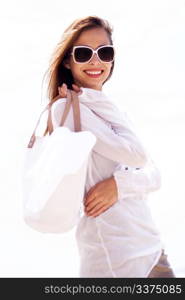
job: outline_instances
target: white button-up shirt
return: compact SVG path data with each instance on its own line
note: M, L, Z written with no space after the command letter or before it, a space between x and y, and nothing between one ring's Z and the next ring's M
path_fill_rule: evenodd
M88 107L88 101L100 97L104 97L106 102L106 96L100 91L83 88L83 92L79 97L80 102L81 124L82 130L90 131L96 136L97 141L89 157L85 191L86 192L97 183L113 175L117 185L118 193L118 201L103 213L96 217L87 216L83 213L77 226L76 236L80 257L80 277L147 277L153 267L157 262L160 256L163 245L160 238L160 234L154 223L147 200L148 193L156 190L160 188L161 180L159 171L151 161L145 164L146 155L139 140L130 127L128 117L125 123L124 132L119 131L109 122L102 119ZM52 117L54 129L59 126L65 105L66 99L64 98L56 101L52 106ZM73 112L71 107L64 125L74 132ZM99 109L101 109L101 101L95 104L100 105Z

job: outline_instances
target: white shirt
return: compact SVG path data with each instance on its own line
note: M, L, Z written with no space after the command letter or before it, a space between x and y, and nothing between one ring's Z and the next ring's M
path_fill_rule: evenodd
M112 123L108 122L89 108L88 101L95 100L100 112L102 102L97 100L99 97L105 101L110 101L103 92L91 89L83 88L83 92L79 97L80 102L81 124L82 130L90 131L96 136L97 141L89 158L85 190L86 192L97 183L109 177L114 176L117 185L118 193L118 201L108 209L97 217L93 217L82 215L77 228L76 235L79 251L81 264L80 271L80 277L147 277L153 267L157 262L160 256L163 245L160 238L160 234L153 221L151 213L147 201L147 197L148 193L159 189L161 183L160 174L152 162L147 162L147 156L140 141L134 133L125 113L125 117L124 130L121 130ZM52 113L53 127L56 128L59 124L64 110L66 99L64 98L56 101L52 106ZM73 113L71 107L64 125L74 132Z

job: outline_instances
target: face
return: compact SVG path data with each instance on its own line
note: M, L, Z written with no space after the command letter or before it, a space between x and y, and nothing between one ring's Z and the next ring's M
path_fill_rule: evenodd
M71 70L75 83L76 84L81 87L91 88L97 90L101 90L103 83L108 77L112 66L112 62L104 63L99 60L96 53L94 53L90 61L86 63L81 64L74 62L72 55L70 57L67 63L65 63L65 67ZM105 45L110 45L109 37L106 31L102 28L95 28L87 30L83 31L75 42L73 46L88 46L95 50L99 47Z

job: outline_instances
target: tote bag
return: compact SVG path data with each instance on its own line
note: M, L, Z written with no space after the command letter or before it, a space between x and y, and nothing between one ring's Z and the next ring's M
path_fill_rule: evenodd
M27 225L40 232L53 233L62 233L70 230L76 225L80 217L80 211L82 207L85 189L85 182L89 156L97 138L90 131L81 131L80 113L79 100L75 92L68 90L64 112L59 126L53 130L52 117L51 108L53 104L48 104L44 111L42 112L26 149L22 171L23 214L24 220ZM36 131L42 115L48 109L48 114L47 127L50 134L42 136L36 136ZM67 115L72 105L75 132L64 126Z

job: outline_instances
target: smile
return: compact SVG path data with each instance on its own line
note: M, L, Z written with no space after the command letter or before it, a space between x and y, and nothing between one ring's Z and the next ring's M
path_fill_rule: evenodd
M96 70L98 71L92 70L85 70L84 72L90 77L96 78L100 76L101 76L101 75L103 72L103 70Z

